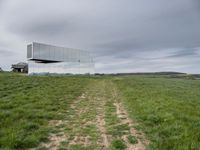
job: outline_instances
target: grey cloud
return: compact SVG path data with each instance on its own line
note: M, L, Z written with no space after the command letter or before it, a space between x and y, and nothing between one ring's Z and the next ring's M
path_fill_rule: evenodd
M66 19L68 18L50 18L52 19L45 20L41 19L37 20L33 20L26 23L25 24L21 23L14 23L15 25L16 26L10 25L9 29L11 29L9 30L17 34L23 35L26 37L37 37L39 36L43 38L49 38L53 36L57 36L64 33L69 32L72 28L72 26L69 20ZM73 28L74 30L74 25Z
M199 57L199 54L196 52L200 50L193 48L186 48L188 49L183 49L179 51L176 52L170 56L167 57L174 57L174 58L187 56L191 56L195 57L195 56Z
M130 57L130 54L139 49L140 49L140 47L133 38L132 40L130 39L116 39L118 40L113 40L109 42L109 41L102 43L97 43L97 44L93 46L96 47L97 52L95 53L98 55L102 57L103 56L113 56L113 54L116 58L120 57L125 58Z
M3 49L0 48L0 56L3 57L7 57L14 56L16 53L12 51Z
M5 0L0 0L0 7L1 9Z
M197 58L199 57L199 52L196 48L200 43L200 32L199 27L200 25L199 0L176 0L172 1L160 0L153 0L149 1L143 0L121 0L117 1L113 0L87 0L83 1L75 0L47 1L31 0L27 1L23 0L18 0L19 3L6 0L7 4L0 18L2 21L2 30L4 34L0 34L0 46L8 45L7 49L11 48L9 44L13 46L11 41L7 40L5 45L4 37L8 36L7 39L11 36L15 40L19 41L20 48L16 47L17 51L27 43L33 41L43 42L51 44L77 48L91 50L95 56L96 63L98 64L97 71L105 72L120 71L138 71L142 70L163 71L166 69L175 68L173 63L177 63L176 70L182 69L185 73L189 67L182 67L187 66L190 62L196 65ZM182 65L177 65L180 61ZM26 51L24 48L24 57Z
M200 1L198 0L192 0L194 1L196 6L200 13Z
M188 58L192 57L195 58L199 58L200 56L199 51L200 53L200 49L196 48L188 47L189 48L174 49L174 51L167 53L165 56L145 58L146 59L151 60L155 60L168 59L172 58L176 59L183 58ZM141 59L143 58L138 58Z
M86 41L89 36L95 36L96 40L98 40L93 42L95 43L102 40L102 38L107 41L111 41L115 40L113 45L110 44L103 47L108 46L106 49L108 49L113 46L116 50L124 46L124 49L128 49L131 42L139 41L139 45L136 46L147 48L150 49L168 47L176 47L192 45L199 42L200 30L192 30L197 28L200 23L197 15L196 17L196 10L190 10L194 7L184 6L187 4L192 4L185 0L181 1L182 6L180 4L180 0L176 1L173 3L160 2L155 0L152 1L152 6L148 8L145 5L145 1L138 2L137 0L133 2L129 1L125 2L120 1L114 5L120 7L116 4L121 4L121 9L124 9L124 11L120 11L110 5L104 8L100 12L98 6L94 5L94 8L96 8L96 15L91 15L92 12L88 12L83 9L83 10L78 11L78 14L71 13L71 18L75 18L75 22L70 23L65 20L70 20L65 16L61 16L60 20L56 19L61 14L54 14L54 12L48 12L51 14L42 14L36 18L32 19L30 14L30 18L24 18L31 20L28 24L21 22L16 19L15 27L15 31L22 35L25 31L25 37L29 38L34 35L34 37L41 36L45 38L52 34L56 37L64 38L65 36L69 39L68 33L82 38L84 33L88 37L84 37L83 41ZM140 5L144 6L144 9L139 11L137 7L135 7ZM124 40L120 41L122 39L127 39L126 44L128 45L123 44ZM51 22L47 19L53 15ZM102 11L107 12L111 14L104 14ZM83 18L78 17L78 18L74 15L79 15ZM118 41L118 45L116 45L115 41ZM114 3L112 0L108 3ZM99 34L101 37L101 39L98 38ZM171 5L173 9L169 9ZM76 31L80 31L77 35ZM98 45L93 48L98 48ZM134 2L136 6L133 6ZM146 9L149 11L144 11ZM136 12L133 10L136 9ZM131 38L128 37L131 35ZM123 8L128 7L125 9ZM80 14L83 13L84 15ZM134 12L136 15L135 17Z

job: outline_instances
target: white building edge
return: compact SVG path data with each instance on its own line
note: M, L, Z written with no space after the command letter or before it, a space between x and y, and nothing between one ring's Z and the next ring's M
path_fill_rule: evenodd
M27 44L27 49L28 69L28 74L41 74L46 73L65 74L94 74L95 72L94 62L90 52L82 50L69 48L60 47L51 45L34 42L28 45Z

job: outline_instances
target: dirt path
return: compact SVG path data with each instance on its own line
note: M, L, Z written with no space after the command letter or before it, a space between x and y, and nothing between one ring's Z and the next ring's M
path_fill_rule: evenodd
M137 125L137 123L134 123L129 117L127 112L121 102L119 94L116 88L113 88L113 96L115 100L115 102L114 104L116 108L116 113L118 117L121 121L122 124L128 124L129 128L129 134L124 134L122 137L126 144L126 149L129 150L145 150L145 148L148 143L147 139L146 141L144 135L145 134L141 134L143 133L137 131L137 130L133 127ZM133 145L128 139L129 136L135 137L136 141Z
M52 150L61 149L95 149L99 150L116 149L139 150L144 150L147 143L144 138L143 134L139 133L136 129L133 128L134 122L130 119L121 102L121 99L115 86L112 81L106 80L93 80L87 88L83 94L79 97L71 104L70 109L66 111L66 115L65 119L61 120L53 120L48 124L56 129L55 131L49 135L49 142L40 144L40 148L44 148Z

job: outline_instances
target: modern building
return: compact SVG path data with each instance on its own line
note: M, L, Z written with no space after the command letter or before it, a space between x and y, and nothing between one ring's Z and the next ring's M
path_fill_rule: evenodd
M28 64L24 62L20 62L16 64L12 64L12 66L11 67L13 72L17 72L26 73L28 72Z
M28 69L28 74L36 74L47 73L66 74L94 74L95 72L93 59L90 52L82 50L69 48L60 47L39 43L34 42L31 44L27 45L27 49Z

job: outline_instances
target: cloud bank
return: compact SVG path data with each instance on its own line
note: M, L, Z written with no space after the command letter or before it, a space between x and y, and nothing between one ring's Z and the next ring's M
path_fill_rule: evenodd
M91 51L95 55L96 71L104 73L119 72L139 72L162 71L177 71L191 73L200 73L200 28L200 2L197 0L176 0L172 1L162 0L153 0L149 1L145 0L83 0L65 0L51 1L45 0L41 1L37 0L0 0L0 66L4 69L10 69L10 64L26 60L26 45L33 41L46 43L61 46L78 48Z

